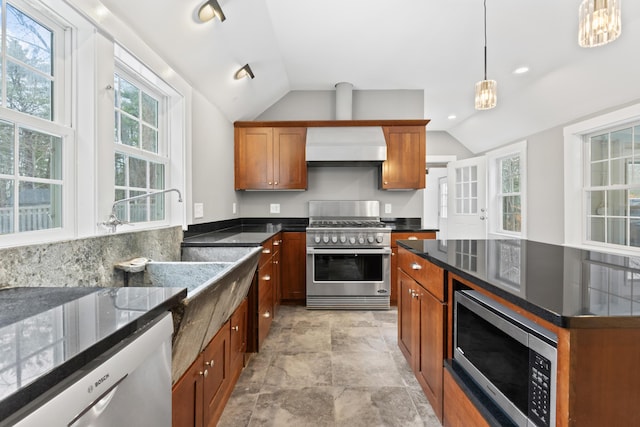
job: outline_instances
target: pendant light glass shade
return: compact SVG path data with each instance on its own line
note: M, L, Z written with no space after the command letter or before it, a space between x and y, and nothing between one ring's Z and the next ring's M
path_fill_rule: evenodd
M581 47L593 47L602 45L610 42L618 38L621 33L621 10L620 8L621 0L584 0L579 7L579 29L578 42Z
M475 109L480 110L485 110L490 109L495 107L497 103L497 82L494 80L483 80L476 83L475 88Z
M477 82L475 86L475 110L487 110L495 107L497 103L497 82L494 80L487 80L487 54L486 9L486 0L484 0L484 80Z

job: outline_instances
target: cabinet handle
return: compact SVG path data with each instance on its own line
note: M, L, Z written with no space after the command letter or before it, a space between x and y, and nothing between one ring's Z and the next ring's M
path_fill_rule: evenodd
M277 240L273 242L273 245L276 246L280 245L281 240L280 242L280 240Z
M409 235L408 240L417 240L419 239L415 236L410 236Z
M269 180L268 185L272 185L272 182L270 181Z
M263 275L263 280L268 281L271 279L270 275L265 275L264 277Z
M270 312L268 311L264 313L263 316L263 317L268 318L270 317Z
M204 372L200 372L201 375L204 376L205 379L208 375L208 370L206 369L205 368Z
M270 254L271 252L271 250L267 248L263 249L262 253L265 254Z
M212 360L205 362L205 365L212 367L214 366L215 362L216 361L212 359ZM206 373L206 369L205 372ZM206 376L206 374L204 375Z
M411 266L412 269L415 270L421 270L422 268L422 266L420 264L416 263L412 263Z
M388 181L384 181L384 184L387 185L388 183Z
M275 261L274 259L273 264L277 264L280 262L276 260Z
M232 329L232 330L236 332L240 331L239 330L239 326L234 326L230 328Z
M276 181L275 180L274 185L278 185L278 182Z

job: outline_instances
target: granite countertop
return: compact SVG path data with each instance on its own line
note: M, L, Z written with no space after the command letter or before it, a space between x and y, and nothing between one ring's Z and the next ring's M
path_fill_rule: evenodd
M185 235L182 245L183 247L210 246L259 246L279 232L284 231L305 232L308 225L308 218L285 218L279 219L249 218L190 226ZM380 218L394 232L416 232L421 231L434 232L438 229L426 229L422 227L420 218Z
M140 330L159 315L170 310L186 297L186 289L149 287L130 288L34 287L30 288L8 288L0 290L0 339L1 347L0 370L3 380L0 386L0 419L3 419L48 390L62 379L72 374L124 339Z
M443 268L548 321L562 327L640 327L640 257L623 256L525 240L420 240L416 241L400 240L399 245Z

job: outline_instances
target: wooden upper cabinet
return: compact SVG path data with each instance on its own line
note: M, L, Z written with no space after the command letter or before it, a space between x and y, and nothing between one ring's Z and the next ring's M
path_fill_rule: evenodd
M305 155L306 127L287 127L283 128L265 127L235 127L235 190L289 190L293 189L305 190L307 186L307 169Z
M387 159L382 165L381 182L379 186L383 189L425 189L426 161L426 131L425 126L384 126L383 130L387 144Z

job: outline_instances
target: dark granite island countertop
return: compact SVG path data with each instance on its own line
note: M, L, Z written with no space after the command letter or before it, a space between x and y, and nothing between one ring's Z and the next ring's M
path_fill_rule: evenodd
M304 232L308 224L308 219L304 218L290 218L276 219L251 218L247 219L223 221L213 223L190 226L184 237L182 245L184 247L248 246L259 246L279 232L282 231L291 231Z
M527 240L420 240L416 241L400 240L398 244L421 257L556 325L567 328L606 327L616 328L627 327L640 328L640 257L624 256L543 243Z
M186 297L186 289L149 287L135 288L85 288L63 287L34 287L30 288L8 288L0 290L0 370L3 380L0 386L0 420L4 418L36 398L62 380L80 369L124 339L142 329L159 315L170 310Z

